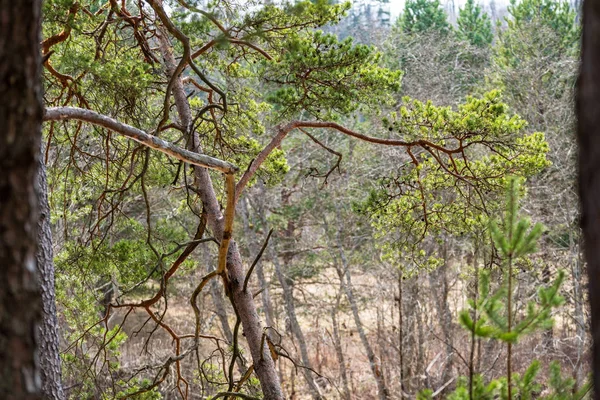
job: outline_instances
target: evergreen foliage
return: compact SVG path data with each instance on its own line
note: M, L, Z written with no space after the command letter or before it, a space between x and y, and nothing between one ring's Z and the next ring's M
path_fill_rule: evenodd
M469 299L470 309L462 311L459 315L460 324L475 337L515 344L519 339L536 331L548 329L553 326L552 311L564 304L564 298L558 293L565 275L561 270L553 282L539 288L537 300L529 301L524 311L513 310L511 306L514 294L511 282L514 273L513 264L519 259L536 251L536 246L544 230L541 224L531 225L528 219L519 217L519 204L521 189L520 179L511 176L507 183L505 211L503 221L492 220L489 226L492 239L501 258L504 280L499 289L492 291L490 281L492 271L484 270L479 273L478 292L476 299ZM509 370L505 376L485 383L481 374L460 378L454 391L447 396L448 400L465 400L469 399L487 400L498 399L507 400L512 399L579 400L588 398L590 390L589 383L576 389L574 379L562 376L559 362L550 363L549 372L548 391L540 396L543 387L538 378L541 368L540 361L533 361L521 375ZM425 400L432 398L432 390L423 390L417 398Z
M515 0L511 0L511 4L508 9L511 18L507 18L509 29L531 23L537 22L552 29L559 36L563 38L565 46L569 47L574 45L579 39L580 33L580 29L576 23L576 12L567 1L561 0L523 0L518 2Z
M432 145L431 149L409 157L399 167L395 175L382 177L377 188L371 191L364 204L356 206L358 210L368 212L385 256L395 259L401 255L414 261L424 267L437 265L435 259L417 246L426 237L440 238L445 233L461 236L477 230L487 220L486 216L498 208L497 199L503 194L507 174L517 173L527 176L534 175L548 165L546 158L548 147L542 133L525 134L526 123L517 115L511 115L499 92L493 90L480 98L471 97L455 111L447 107L436 107L430 102L424 104L415 100L405 99L402 108L382 121L390 132L399 132L408 140L428 140ZM451 144L464 147L464 156L436 152L434 146ZM491 150L485 143L504 144ZM395 232L401 232L400 237L395 237Z
M483 270L477 276L478 293L458 319L467 332L501 346L518 344L523 337L551 328L553 311L564 303L558 291L566 275L560 271L517 309L515 289L509 282L518 275L514 263L530 264L544 228L519 216L520 178L534 181L569 157L547 139L558 134L570 141L570 105L579 32L572 8L558 0L512 0L505 29L499 25L494 38L489 15L473 0L467 0L454 31L438 0L409 0L384 45L327 33L350 11L350 4L319 0L289 2L164 0L174 24L188 37L196 65L205 80L187 66L181 75L194 121L192 128L204 153L239 165L236 179L250 167L280 128L291 121L335 122L376 143L364 143L332 129L302 128L275 146L238 200L233 236L247 267L257 252L252 245L272 227L274 236L261 261L268 276L272 259L281 258L286 282L307 300L297 306L301 314L333 306L329 286L320 293L301 285L320 285L333 267L349 275L352 268L381 284L381 296L396 295L389 276L401 269L399 288L412 289L399 312L418 304L399 344L417 338L418 312L434 310L430 304L420 305L424 295L418 275L444 265L466 283L471 277L453 258L469 253L474 240L490 235L503 267ZM203 209L190 167L98 127L72 122L47 124L49 182L56 239L56 281L60 316L69 346L63 353L65 382L73 385L72 398L122 398L157 399L178 394L169 345L149 356L148 370L119 362L125 342L162 328L150 318L137 332L120 321L125 308L111 322L102 320L108 302L137 302L156 293L168 270L192 239ZM163 60L155 45L163 27L147 6L140 6L141 17L129 20L124 8L136 11L137 2L49 0L44 2L44 38L69 30L68 39L53 46L48 66L44 72L46 106L74 106L93 109L186 148L188 127L179 126ZM234 345L221 339L194 347L188 295L214 261L215 240L207 230L200 248L183 263L152 310L162 323L176 322L182 348L190 349L183 365L191 388L201 387L205 398L228 386L260 398L258 382L250 370L249 355L237 359L247 371L234 371ZM439 396L453 400L527 398L554 400L583 399L588 389L562 374L559 364L550 364L547 383L539 378L547 372L535 361L525 370L495 379L476 374L453 382ZM213 335L213 303L200 298L204 334ZM273 278L256 288L255 275L248 275L256 300L271 288L273 297L281 295ZM357 315L373 306L372 293L356 285ZM276 320L264 333L278 335L276 349L284 352L289 338ZM211 172L217 200L225 208L226 194L218 174ZM352 306L340 290L334 310L349 313ZM427 360L428 353L405 348L405 360ZM393 392L395 365L381 372ZM163 131L156 132L157 123L166 108L171 111ZM503 221L490 222L490 216L501 214L503 193L507 198ZM169 34L178 63L183 50L180 42ZM281 377L295 355L280 356ZM229 314L218 318L232 324L238 312L227 305ZM568 223L565 250L577 235ZM412 395L424 386L419 376L408 390ZM381 327L383 334L398 331L395 324ZM434 392L426 389L416 398L431 399ZM248 353L238 325L240 351ZM153 376L170 377L155 388ZM152 46L145 48L138 40L141 33ZM456 246L447 257L438 249ZM219 92L206 87L206 80L219 88ZM85 12L68 13L80 5ZM402 144L382 146L386 140Z
M534 61L547 63L556 59L577 51L580 34L580 29L576 23L576 12L566 1L556 0L525 0L517 2L513 0L508 8L509 16L505 20L507 24L507 28L499 32L497 44L495 48L495 61L504 68L523 66L532 58L538 58Z
M406 34L417 34L431 30L438 31L442 33L449 33L452 29L447 20L447 16L445 12L441 7L439 0L407 0L402 14L398 19L397 23Z
M481 47L491 45L493 38L493 36L491 20L479 4L475 4L475 0L467 0L464 7L459 10L459 16L457 20L457 27L456 34L458 38L465 40L476 46L480 46Z

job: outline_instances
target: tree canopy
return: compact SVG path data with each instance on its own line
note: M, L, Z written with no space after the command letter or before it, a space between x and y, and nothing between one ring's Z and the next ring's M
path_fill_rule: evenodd
M550 399L586 393L585 377L588 346L577 209L574 205L573 98L580 32L574 8L558 0L513 0L501 21L489 5L468 0L458 12L437 0L408 0L396 22L389 27L387 2L205 0L98 1L46 0L42 8L44 106L43 159L47 171L52 233L56 270L56 293L65 398L265 398L363 398L525 398L546 391ZM517 342L524 349L543 343L542 362L561 361L546 372L530 353L512 351ZM546 226L530 224L524 214Z

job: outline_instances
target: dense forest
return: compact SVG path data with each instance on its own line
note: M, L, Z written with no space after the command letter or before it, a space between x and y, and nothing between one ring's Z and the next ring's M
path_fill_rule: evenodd
M383 0L328 1L192 0L0 0L0 331L0 399L344 399L537 399L556 400L599 399L600 363L600 297L600 46L600 1L568 2L561 0L511 0L509 4L407 0L400 5Z

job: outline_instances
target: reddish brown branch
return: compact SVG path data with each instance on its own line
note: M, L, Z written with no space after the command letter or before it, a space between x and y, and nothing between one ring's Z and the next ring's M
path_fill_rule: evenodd
M67 16L67 23L65 27L61 32L46 39L41 43L42 49L42 54L44 55L48 53L51 47L59 43L63 42L70 36L71 30L71 24L75 16L79 9L79 5L76 1L69 9Z
M240 198L239 197L248 183L269 155L275 148L280 146L284 138L294 129L309 128L328 128L369 143L408 148L416 146L433 148L447 154L461 153L464 150L462 145L456 148L446 148L424 139L409 141L394 139L387 139L368 136L354 131L334 122L316 121L293 121L283 125L279 125L275 128L276 134L251 163L238 182L236 189L236 198Z

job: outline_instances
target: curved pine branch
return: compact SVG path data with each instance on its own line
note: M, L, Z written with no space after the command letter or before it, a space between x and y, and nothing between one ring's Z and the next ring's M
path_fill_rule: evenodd
M204 154L200 154L189 151L129 125L121 123L114 119L109 117L87 109L72 107L54 107L45 109L44 121L75 120L79 120L103 127L112 131L120 134L156 150L187 163L203 167L220 171L226 174L234 174L238 169L238 167L226 161L215 158Z

